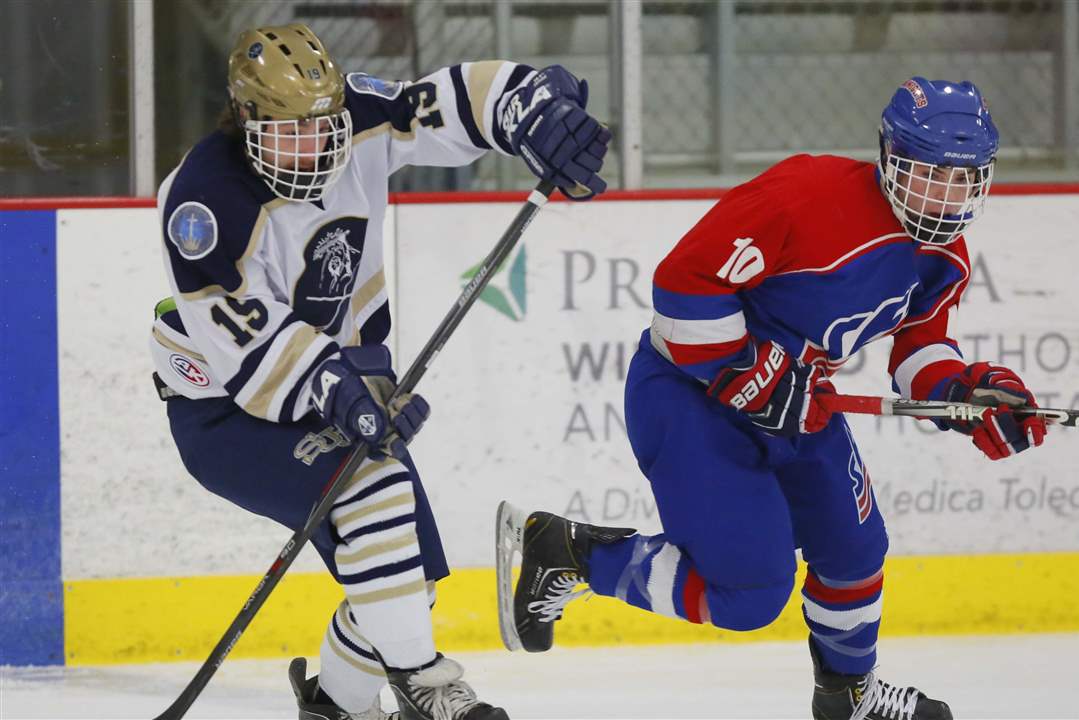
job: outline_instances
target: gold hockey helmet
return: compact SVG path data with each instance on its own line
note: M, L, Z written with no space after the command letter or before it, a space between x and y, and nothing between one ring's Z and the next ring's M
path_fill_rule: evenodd
M278 196L290 200L316 200L341 177L351 153L351 116L344 106L345 80L319 39L306 25L294 24L250 29L240 34L229 57L228 86L234 116L245 137L245 150L252 167Z

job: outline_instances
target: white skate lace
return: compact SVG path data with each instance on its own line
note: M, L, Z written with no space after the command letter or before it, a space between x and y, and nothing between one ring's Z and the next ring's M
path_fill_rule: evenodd
M459 720L471 709L480 703L471 687L458 679L463 673L461 666L453 660L442 658L435 666L414 674L407 679L414 703L433 720Z
M574 588L580 583L580 578L574 574L567 572L556 577L549 587L543 599L534 601L528 604L527 608L528 612L538 615L538 622L552 622L561 618L565 606L574 599L590 593L589 588L574 592Z
M917 689L909 687L897 687L878 679L871 671L859 685L862 690L862 697L852 714L850 720L863 720L873 711L884 717L899 720L913 720L919 694Z

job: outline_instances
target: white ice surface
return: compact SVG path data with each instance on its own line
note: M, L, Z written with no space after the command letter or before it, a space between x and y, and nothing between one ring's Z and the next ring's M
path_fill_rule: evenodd
M804 643L757 643L738 645L707 645L573 649L558 649L543 655L492 652L456 654L481 698L503 705L513 718L806 718L812 686L808 655ZM932 696L949 701L957 718L1079 718L1079 634L885 640L881 644L880 675L889 681L920 686ZM165 709L198 668L192 663L66 668L2 668L0 679L0 718L152 718ZM262 661L232 660L225 663L186 717L193 718L293 718L297 715L286 676L287 659ZM383 707L395 704L384 690Z

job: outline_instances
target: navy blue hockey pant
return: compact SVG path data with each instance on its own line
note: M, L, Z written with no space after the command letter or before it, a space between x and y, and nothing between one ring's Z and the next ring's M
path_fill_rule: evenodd
M186 468L206 489L253 513L272 519L294 531L301 528L324 488L349 452L350 447L338 447L330 440L333 434L316 414L312 413L295 423L272 423L247 414L229 398L196 399L174 398L166 402L173 437ZM424 576L429 580L437 580L450 574L433 514L416 469L410 458L406 458L415 501L415 521ZM322 523L311 540L336 580L341 581L335 557L341 538L335 526L328 520Z
M754 427L744 416L706 396L702 383L687 376L652 349L646 332L629 368L625 392L626 428L640 467L650 481L664 532L657 536L637 536L609 546L596 545L591 557L593 590L653 611L734 630L750 630L768 625L780 614L794 588L797 547L810 568L802 592L804 618L826 666L837 672L861 674L873 668L880 617L883 561L889 544L868 476L845 420L837 414L823 431L790 439L772 437Z

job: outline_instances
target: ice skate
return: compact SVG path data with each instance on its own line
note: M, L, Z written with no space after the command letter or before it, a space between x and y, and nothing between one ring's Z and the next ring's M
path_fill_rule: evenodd
M379 699L376 695L372 706L362 713L350 713L338 707L323 693L319 694L318 675L306 679L306 658L296 658L291 661L288 672L290 681L299 707L299 720L399 720L400 716L398 712L386 713L381 710Z
M508 716L503 709L478 700L472 688L461 680L463 669L461 665L439 653L433 662L421 668L406 670L387 668L387 676L391 687L397 697L401 720L508 720Z
M822 667L818 653L811 639L810 649L813 660L815 685L812 703L812 715L815 720L952 720L952 714L948 705L941 701L929 698L923 693L914 687L897 687L880 679L872 672L862 675L846 675L827 672Z
M593 542L608 543L636 534L635 529L602 527L576 522L545 512L527 514L507 502L501 502L498 511L496 525L496 545L500 632L508 650L524 649L532 653L549 650L553 643L553 622L561 618L565 605L589 591L575 589L577 585L589 582L588 555ZM521 553L521 574L515 590L512 584L512 564L514 551Z

